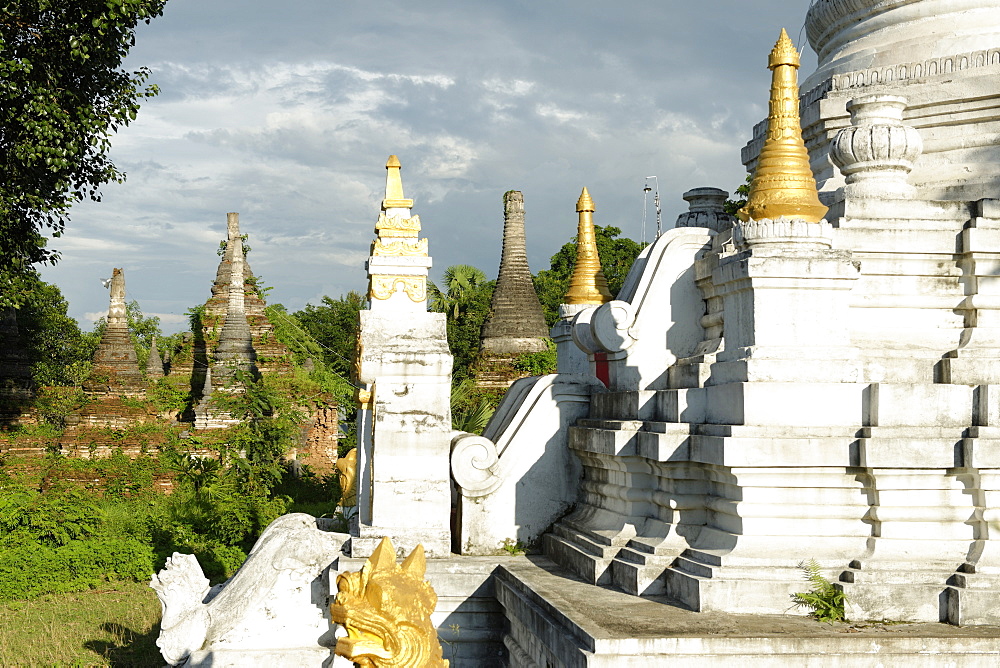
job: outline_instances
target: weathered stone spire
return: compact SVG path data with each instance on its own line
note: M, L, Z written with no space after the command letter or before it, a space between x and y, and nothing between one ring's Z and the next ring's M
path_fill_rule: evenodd
M815 223L822 220L828 209L819 201L816 183L810 167L809 156L802 137L799 110L799 92L797 82L797 70L800 64L800 56L783 28L781 34L770 55L768 67L772 72L767 135L751 183L747 205L736 214L742 221L787 218Z
M124 272L119 268L114 268L110 286L110 301L106 327L94 357L92 376L108 376L109 384L137 384L141 379L135 349L128 330L126 314Z
M565 304L602 304L612 300L612 296L602 269L597 247L593 220L594 204L585 186L577 203L578 220L577 257L575 266L565 298Z
M146 369L146 374L148 378L158 378L164 376L164 367L156 342L156 338L154 335L152 338Z
M492 298L491 315L483 327L482 346L484 350L497 353L512 353L535 352L545 350L544 340L549 337L541 305L532 283L530 270L527 260L524 221L525 212L522 192L511 190L504 194L504 228L502 253L497 282Z
M221 384L228 384L237 368L246 371L255 372L256 353L253 347L250 329L245 312L243 273L244 256L241 237L228 240L233 247L228 305L225 321L214 356L217 378Z
M215 280L211 289L213 297L206 304L206 315L221 317L225 315L228 306L227 299L229 288L232 283L232 259L234 250L237 245L234 240L242 240L239 216L239 212L227 212L227 232L226 247L221 253L221 259L218 266ZM264 303L255 293L244 291L244 301L245 311L249 317L263 315ZM245 247L240 245L244 255L242 264L243 284L254 281L254 275L247 260Z

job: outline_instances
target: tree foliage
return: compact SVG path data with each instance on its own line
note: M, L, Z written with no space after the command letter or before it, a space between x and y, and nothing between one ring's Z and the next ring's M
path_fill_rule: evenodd
M294 316L301 325L319 345L322 350L322 357L331 371L343 377L350 377L359 325L358 312L365 308L367 299L362 293L351 291L336 299L324 296L320 306L308 304L304 310L296 312Z
M429 287L431 310L445 313L447 318L447 332L449 347L454 359L453 384L471 376L471 369L478 355L482 326L489 316L495 281L487 281L483 271L469 265L456 265L447 268L444 273L444 290L430 282Z
M482 271L472 265L454 265L448 267L443 274L443 290L431 281L428 286L431 310L447 314L450 320L458 320L471 304L475 294L486 282L486 276Z
M750 190L750 186L752 178L752 174L746 174L745 182L736 188L735 193L735 199L727 199L723 207L726 213L735 215L746 205Z
M166 0L12 0L0 6L0 153L4 177L0 183L0 305L18 304L25 297L25 279L33 263L57 261L57 253L46 247L45 230L59 237L69 219L70 206L85 199L100 200L100 187L107 182L121 182L124 177L109 158L110 135L136 118L140 100L157 94L156 86L145 86L149 70L125 71L120 66L133 45L136 26L161 14Z
M534 278L534 285L543 307L547 324L551 327L558 319L558 309L566 294L576 261L576 238L574 237L552 256L550 269L540 271ZM644 246L628 238L618 238L622 230L612 226L604 227L595 225L595 236L603 272L607 280L611 294L615 296L620 290L632 265Z
M31 270L27 275L24 283L27 288L22 306L17 313L19 336L31 363L33 382L39 386L73 386L81 384L88 374L98 339L81 332L77 322L67 315L68 304L57 286L41 281L37 274Z

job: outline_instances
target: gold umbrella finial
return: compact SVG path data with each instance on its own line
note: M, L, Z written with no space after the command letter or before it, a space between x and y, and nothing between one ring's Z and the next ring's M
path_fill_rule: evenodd
M612 300L612 296L602 270L597 247L593 219L594 203L586 187L584 187L576 205L578 214L577 259L568 290L564 299L566 304L602 304Z
M405 199L401 179L401 165L396 155L390 155L387 161L386 166L387 173L386 180L385 196L382 203L382 210L387 210L393 208L412 208L413 204L413 199Z
M828 209L819 201L816 183L809 164L809 156L802 137L799 109L799 94L797 82L797 72L801 57L783 28L780 36L769 55L768 67L772 72L767 135L752 178L747 204L737 214L741 221L784 218L803 220L814 223L822 220Z

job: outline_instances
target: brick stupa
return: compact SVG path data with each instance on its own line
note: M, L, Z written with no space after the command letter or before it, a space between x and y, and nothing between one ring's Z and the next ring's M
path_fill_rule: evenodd
M539 299L534 289L526 252L524 197L520 191L512 190L504 194L504 229L502 253L497 282L491 302L491 314L483 327L481 344L483 355L478 366L477 385L484 388L506 388L521 374L510 363L519 354L545 351L548 331Z
M114 268L110 286L110 300L106 327L94 356L91 377L85 388L92 392L111 391L122 393L144 392L142 376L139 367L135 348L128 329L126 314L125 295L125 280L122 268Z

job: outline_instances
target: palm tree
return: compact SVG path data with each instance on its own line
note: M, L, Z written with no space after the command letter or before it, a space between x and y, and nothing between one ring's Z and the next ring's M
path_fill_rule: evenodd
M468 300L480 285L486 282L486 275L475 266L461 264L451 266L446 269L443 276L444 292L432 282L428 282L431 296L431 306L434 310L448 314L450 319L457 320L464 309Z

